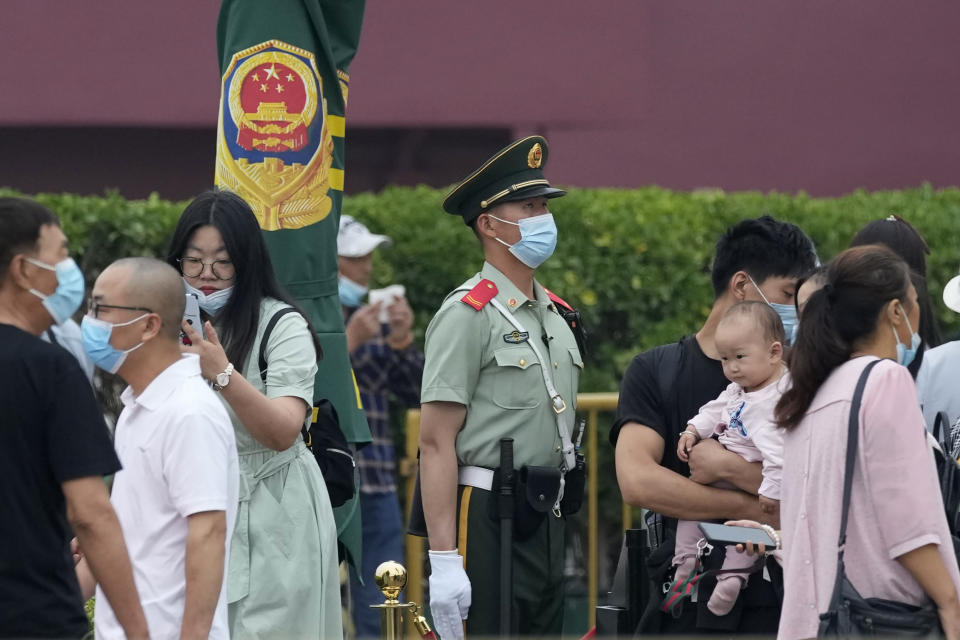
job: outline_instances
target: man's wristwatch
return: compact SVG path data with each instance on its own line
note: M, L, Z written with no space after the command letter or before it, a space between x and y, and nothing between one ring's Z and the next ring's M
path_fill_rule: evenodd
M224 371L216 375L215 380L212 386L215 391L221 391L230 383L230 378L234 371L234 365L229 362Z

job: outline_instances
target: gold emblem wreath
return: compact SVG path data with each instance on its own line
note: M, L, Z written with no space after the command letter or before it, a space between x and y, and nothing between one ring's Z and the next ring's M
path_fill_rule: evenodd
M328 125L326 100L317 91L316 86L322 87L322 80L311 52L275 40L271 40L236 53L224 73L218 122L217 155L215 181L218 186L234 191L249 203L263 230L298 229L321 221L328 216L332 208L332 201L328 194L333 156L333 140ZM309 125L318 109L322 117L321 141L307 165L295 163L286 165L281 158L269 157L258 163L250 163L247 158L233 156L225 138L223 122L223 100L228 99L231 116L237 124L251 126L239 103L239 89L245 74L265 62L276 62L286 65L300 75L307 90L308 101L301 116L303 123ZM271 47L294 53L310 60L310 66L292 55L275 51L258 52ZM227 94L226 80L239 62L239 67ZM263 131L265 136L281 132ZM313 84L314 75L318 84Z
M542 164L542 149L540 143L535 143L528 153L527 160L528 167L533 169L540 168Z

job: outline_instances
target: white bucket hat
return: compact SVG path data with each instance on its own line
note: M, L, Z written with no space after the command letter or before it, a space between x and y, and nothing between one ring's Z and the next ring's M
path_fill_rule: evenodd
M955 312L960 313L960 275L957 275L950 280L945 286L943 290L943 300L946 306Z
M388 247L392 245L392 241L388 236L371 233L366 226L348 215L341 215L337 241L338 256L347 257L360 257L368 255L374 250L381 247Z

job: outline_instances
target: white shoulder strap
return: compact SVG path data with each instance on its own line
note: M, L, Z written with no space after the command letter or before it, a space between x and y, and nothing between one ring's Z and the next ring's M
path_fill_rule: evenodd
M545 386L551 401L555 416L558 434L561 440L563 458L564 462L564 472L573 469L576 463L575 450L570 434L572 425L574 421L574 412L571 408L568 412L566 403L555 387L549 372L548 361L543 358L540 350L533 340L528 339L527 343L537 357ZM522 334L527 332L517 318L504 307L495 297L490 302L511 325Z

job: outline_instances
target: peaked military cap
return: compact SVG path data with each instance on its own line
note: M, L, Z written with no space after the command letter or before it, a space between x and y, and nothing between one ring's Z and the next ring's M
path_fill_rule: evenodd
M555 198L565 195L566 191L551 187L543 173L548 157L547 141L542 136L530 136L512 143L498 152L462 181L448 194L443 203L444 210L448 213L462 216L466 224L470 224L477 216L494 206L507 202L539 197Z

